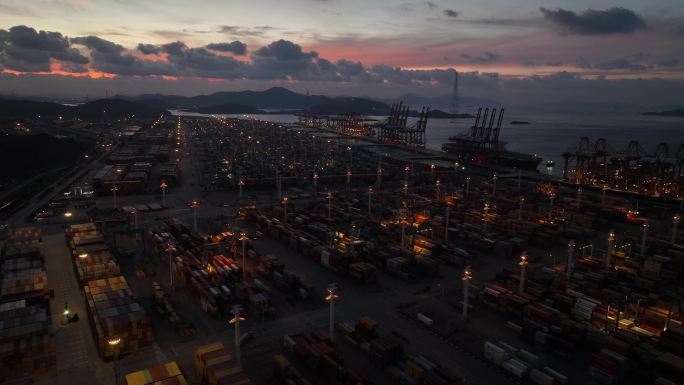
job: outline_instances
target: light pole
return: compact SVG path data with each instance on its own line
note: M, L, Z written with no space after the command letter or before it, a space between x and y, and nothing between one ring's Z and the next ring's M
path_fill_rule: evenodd
M168 187L168 186L165 180L162 180L160 187L162 191L162 206L166 206L166 190Z
M404 193L405 196L409 194L408 193L409 188L408 183L405 183L402 189Z
M609 232L607 240L607 247L605 263L605 269L608 270L610 269L611 259L611 254L612 254L615 237L614 229L613 231L612 228Z
M469 282L472 278L470 266L466 266L464 270L464 274L462 278L464 287L463 288L463 304L462 315L464 319L467 319L468 313L469 286Z
M493 182L492 189L492 196L495 196L496 194L496 185L498 177L497 177L496 173L494 173L492 179L492 184Z
M334 318L335 312L334 308L335 300L338 298L336 284L332 282L328 287L328 294L324 299L330 303L329 312L330 310L329 319L329 335L331 343L334 343Z
M680 219L679 215L674 215L673 218L673 226L671 239L671 243L674 244L675 244L677 232L677 227Z
M440 192L441 182L438 178L435 185L436 189L436 200L440 201Z
M581 185L577 190L577 196L578 208L582 207L581 206L582 200L582 195L583 191Z
M490 206L488 202L485 202L483 209L483 233L486 233L487 231L488 211L489 213L490 207Z
M601 204L604 205L605 205L606 197L606 191L608 190L608 186L607 184L603 184L602 189L602 193Z
M195 200L194 199L191 203L191 207L193 210L193 229L196 233L198 228L197 223L197 209L200 205L199 201Z
M284 196L282 202L284 206L284 223L287 224L287 205L289 200L287 196Z
M527 252L523 251L520 257L520 263L519 261L520 269L520 275L519 292L522 293L524 292L525 281L526 267L528 265L527 256Z
M116 183L115 181L112 185L111 189L113 196L113 203L114 209L117 209L117 197L116 192L118 189L117 185L116 187Z
M645 251L646 239L648 231L650 227L649 221L645 221L642 226L642 231L641 250L641 255L643 256L645 255Z
M169 272L170 286L172 290L175 290L174 280L173 263L173 255L176 249L173 245L169 245L166 249L165 251L167 252L169 263Z
M521 220L522 218L522 213L523 205L525 201L525 200L524 196L521 196L519 200L519 207L518 216L518 220Z
M370 218L372 210L371 208L372 202L373 188L369 186L368 189L368 215Z
M549 196L550 203L549 210L549 215L548 213L549 220L551 220L554 201L556 196L556 194L552 192Z
M238 183L239 191L239 200L242 200L243 196L243 188L245 185L245 184L244 180L240 179Z
M68 319L70 311L68 306L68 302L66 300L65 302L63 314L65 318L65 324L68 323Z
M121 342L121 338L113 337L107 340L108 345L110 346L114 353L113 356L113 369L114 373L115 385L119 385L120 380L119 379L119 372L117 367L117 363L119 354L119 347L118 347Z
M246 270L246 242L249 238L245 232L241 232L240 235L239 240L242 241L242 263L243 277Z
M576 248L576 244L574 240L571 240L568 244L568 252L566 268L566 279L570 279L572 273L573 265L573 259Z
M430 176L431 180L434 180L434 178L436 166L435 164L431 164L430 167Z
M328 213L328 219L331 219L331 202L333 197L332 192L328 192L326 198L328 201L328 205L327 209Z
M350 191L350 186L351 178L352 174L351 169L348 169L346 173L346 181L347 191Z
M445 243L448 241L449 227L449 220L450 210L450 206L448 203L445 210L445 226L444 241Z
M471 178L472 177L468 176L466 178L466 198L469 197L469 193L470 187Z
M405 208L402 208L400 212L400 216L401 234L401 249L402 253L404 252L405 234L405 227L406 223L405 214Z
M318 185L319 175L314 169L313 179L313 183L314 189L317 189Z
M378 166L376 174L376 188L379 189L380 189L382 180L382 170L381 166Z
M233 305L231 312L234 316L228 323L235 325L235 342L236 360L239 366L241 364L240 337L240 327L239 329L240 322L246 319L240 315L243 309L242 305Z
M408 165L406 165L404 169L405 171L404 185L408 185L409 180L409 176L410 166Z

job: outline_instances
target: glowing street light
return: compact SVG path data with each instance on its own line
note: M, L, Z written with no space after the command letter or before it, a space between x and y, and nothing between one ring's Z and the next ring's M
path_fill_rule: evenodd
M605 263L605 269L608 270L610 269L611 259L611 255L613 251L615 236L614 230L610 229L607 239L607 247Z
M371 209L372 201L372 196L374 192L372 186L370 186L369 185L367 195L368 193L368 215L370 218L372 210Z
M487 202L484 203L483 212L483 220L482 218L483 224L483 233L486 233L487 231L487 226L489 211L491 208L489 203Z
M116 183L113 183L111 189L113 196L113 203L114 209L117 209L117 198L116 191L118 190L118 186L117 188Z
M440 192L441 182L438 178L435 185L436 189L436 199L439 200L440 200L441 195Z
M65 300L64 311L63 309L63 314L65 318L65 322L68 322L68 318L70 311L68 306L68 302L66 301Z
M64 213L64 217L69 218L73 216L73 213L69 211L68 211Z
M318 173L314 170L313 179L313 184L314 188L317 188L318 186L318 181L320 177Z
M525 279L526 269L527 264L528 266L527 256L527 252L523 251L520 257L520 263L519 261L520 269L520 275L519 292L522 293L524 292Z
M175 290L174 282L173 265L173 260L174 256L173 256L176 250L175 246L171 245L169 245L165 250L168 256L169 266L169 272L170 286L172 290Z
M605 205L606 195L606 191L608 190L608 186L607 184L603 184L602 189L602 195L601 204L604 205Z
M166 206L166 191L168 187L168 186L165 180L162 180L160 186L160 187L162 191L162 206Z
M242 241L242 262L243 276L246 271L246 242L249 238L245 232L241 232L240 235L239 240Z
M382 170L381 166L378 166L376 173L376 188L380 189L382 180Z
M469 283L472 278L472 275L470 266L466 266L464 270L464 274L462 278L464 287L463 288L463 305L462 314L464 319L467 319L468 313L469 287Z
M582 207L581 206L582 200L582 195L583 191L581 185L577 190L577 198L578 208Z
M333 197L332 192L328 191L326 195L326 198L328 202L327 208L328 214L328 219L331 219L331 202Z
M287 196L284 196L282 202L284 206L284 223L287 224L287 208L288 202L289 200Z
M674 244L675 244L677 232L677 227L680 220L680 219L679 215L674 215L673 218L673 226L671 239L671 243Z
M241 316L243 310L242 305L233 305L231 312L233 314L233 318L229 322L230 324L235 325L235 342L236 360L238 364L241 364L240 337L240 327L239 329L240 322L245 320L245 318Z
M332 343L334 343L334 308L335 300L340 297L337 294L337 288L335 283L331 283L327 288L328 294L324 299L329 302L330 306L329 325L329 336Z
M408 193L409 188L408 183L405 183L403 186L402 191L403 189L404 195L405 195L409 194Z
M522 215L523 205L525 201L525 200L524 196L520 196L519 203L518 220L520 220L522 219Z
M436 166L435 164L431 164L430 167L430 174L431 180L434 180L434 177Z
M193 200L191 203L190 207L193 209L193 229L196 233L198 228L197 223L197 209L200 205L200 202L196 200Z
M492 195L495 196L496 194L496 186L497 180L498 178L496 173L494 173L492 179Z
M570 279L572 273L573 267L573 259L576 248L576 244L574 240L571 240L568 244L568 250L566 269L566 279Z
M239 191L239 200L242 200L243 194L243 188L245 185L245 184L244 180L240 179L238 183Z
M641 255L644 256L645 254L645 247L647 234L650 227L649 221L645 221L642 226L642 231L641 250Z
M346 179L347 191L351 190L350 189L350 185L352 173L350 169L348 169L346 173Z
M466 190L465 192L466 198L469 197L469 193L470 187L471 177L469 176L467 176L465 180L466 180Z
M408 184L409 178L409 173L411 169L409 165L406 165L404 169L405 173L405 179L404 177L405 184Z

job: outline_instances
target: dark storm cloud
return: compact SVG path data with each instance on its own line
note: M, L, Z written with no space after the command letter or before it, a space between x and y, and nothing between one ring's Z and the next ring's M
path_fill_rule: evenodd
M24 71L41 72L50 70L50 60L53 59L82 65L88 63L88 59L76 49L70 46L69 39L58 32L38 31L26 26L16 26L6 30L0 30L0 62L5 68L18 71Z
M137 45L137 50L144 54L148 55L151 54L157 54L162 50L159 46L151 44L145 44L141 43Z
M169 62L177 67L187 76L234 79L244 77L248 70L249 64L245 62L239 61L232 57L220 56L205 48L189 48L183 44L181 45L177 44L171 47L166 47L166 52L169 53Z
M459 12L455 11L451 9L445 9L443 12L443 13L446 17L455 18L459 16Z
M466 62L471 63L489 63L494 62L501 58L500 56L488 51L483 54L484 55L479 56L467 54L465 53L461 54L461 58L463 58Z
M280 40L274 42L257 50L254 55L258 57L273 57L280 61L295 61L308 59L318 57L318 53L314 51L304 52L299 45L287 40L280 39Z
M245 43L238 41L234 41L229 43L213 43L206 45L206 48L216 51L233 53L237 55L245 55L247 47Z
M125 47L107 40L100 38L96 36L88 36L82 37L72 38L70 42L83 45L93 50L94 50L104 54L117 54L125 51Z
M183 55L183 52L188 48L186 44L182 42L178 41L170 43L164 44L160 46L161 51L167 53L171 55L178 56Z
M604 10L600 10L588 9L580 14L560 8L552 10L541 7L540 10L545 18L558 27L562 32L570 34L593 35L618 34L623 34L632 33L640 29L646 28L646 23L644 19L633 11L622 7L615 7Z

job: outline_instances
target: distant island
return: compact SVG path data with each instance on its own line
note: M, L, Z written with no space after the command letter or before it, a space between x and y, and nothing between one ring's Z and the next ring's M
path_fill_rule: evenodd
M254 107L235 103L226 103L217 105L192 109L190 111L199 113L212 114L265 114L265 111L258 109Z
M669 110L658 112L646 112L641 115L654 116L669 116L684 117L684 108L678 108L680 109Z
M527 121L521 121L515 120L508 123L511 125L527 125L531 123Z

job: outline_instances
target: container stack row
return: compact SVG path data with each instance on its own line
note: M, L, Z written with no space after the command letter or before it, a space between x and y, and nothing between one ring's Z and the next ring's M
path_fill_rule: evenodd
M50 308L50 298L47 281L41 229L30 227L10 229L3 249L0 267L2 290L0 297L0 382L4 381L8 375L19 372L28 373L38 373L50 370L56 367L56 356Z

